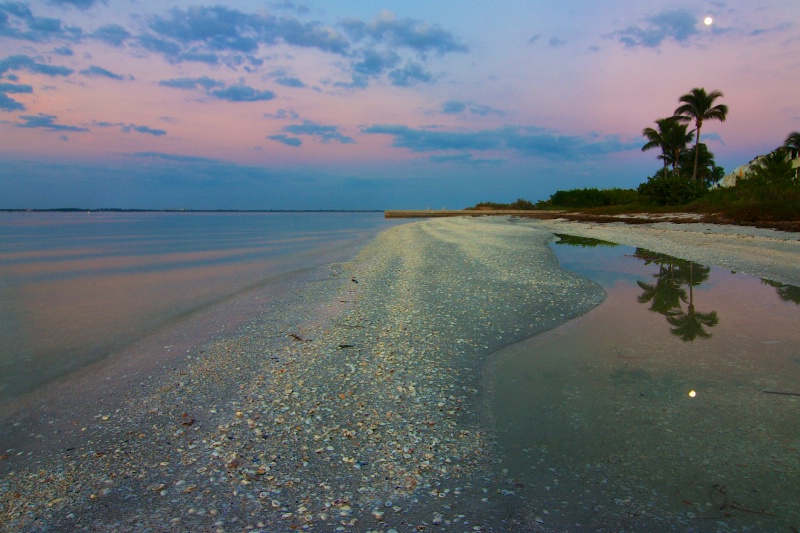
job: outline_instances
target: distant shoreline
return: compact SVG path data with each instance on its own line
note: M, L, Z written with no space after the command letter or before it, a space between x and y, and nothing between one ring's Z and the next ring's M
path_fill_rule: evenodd
M467 209L465 210L388 210L384 211L385 218L432 218L447 217L470 216L514 216L535 218L546 217L551 217L557 214L561 215L562 211L526 210L507 210L485 209Z
M448 210L387 210L383 212L386 219L455 217L508 216L541 220L552 220L557 219L594 224L623 223L630 225L650 224L664 222L679 224L699 223L768 229L797 233L800 232L800 221L785 221L763 220L746 223L733 220L718 213L707 213L678 211L668 212L635 212L612 214L607 214L558 209L538 210L504 210L482 209Z
M365 213L374 212L378 213L384 211L379 209L370 210L342 209L343 210L335 209L266 209L260 210L254 209L250 210L242 209L145 209L123 208L49 208L45 209L27 208L19 208L15 209L0 209L0 212L65 212L69 213L76 212L121 212L125 213L138 212L156 212L179 213Z

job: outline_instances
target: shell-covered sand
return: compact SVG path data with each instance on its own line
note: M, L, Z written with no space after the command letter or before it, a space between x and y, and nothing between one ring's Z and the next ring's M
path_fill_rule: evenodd
M290 531L300 529L319 531L408 531L420 528L506 529L503 505L508 481L494 475L490 419L483 399L481 371L487 355L503 346L551 328L589 310L604 299L604 291L595 284L562 269L547 246L551 233L500 219L448 219L402 225L383 232L350 263L329 265L327 275L298 287L296 295L273 304L270 310L236 333L200 347L173 370L133 391L120 391L119 408L92 414L67 434L44 434L51 452L4 451L0 522L6 530Z

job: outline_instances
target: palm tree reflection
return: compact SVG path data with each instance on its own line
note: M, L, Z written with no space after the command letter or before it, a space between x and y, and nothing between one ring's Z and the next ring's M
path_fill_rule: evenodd
M704 329L717 326L718 318L716 311L706 312L697 311L694 304L694 288L708 279L711 269L693 262L676 258L642 249L637 249L634 256L644 261L646 265L655 264L659 266L659 272L653 275L656 281L652 284L640 281L636 282L644 292L637 298L640 303L650 303L650 310L663 315L672 327L670 331L685 341L693 341L697 338L707 338L712 335ZM684 286L688 287L688 297L687 292ZM682 304L688 304L685 309Z
M800 287L786 284L766 279L762 279L762 283L769 285L775 288L778 296L782 301L793 302L798 305L800 305Z
M667 314L672 310L680 306L680 301L686 299L685 292L676 279L674 265L667 263L660 259L644 258L639 254L640 250L634 255L645 260L645 264L656 263L659 267L659 272L653 275L656 279L656 283L650 284L641 281L637 281L638 286L643 289L643 292L638 298L639 303L651 303L650 310L662 314Z

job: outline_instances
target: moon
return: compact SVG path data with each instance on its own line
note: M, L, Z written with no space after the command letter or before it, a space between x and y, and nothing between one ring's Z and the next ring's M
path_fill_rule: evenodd
M705 17L704 21L703 21L706 26L710 26L713 22L713 18L710 16L706 16L708 17Z

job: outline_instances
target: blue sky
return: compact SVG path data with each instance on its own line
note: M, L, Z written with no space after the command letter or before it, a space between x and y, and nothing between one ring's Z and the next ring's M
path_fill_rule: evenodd
M240 1L221 4L180 1L121 0L0 1L0 208L103 207L158 208L325 209L460 208L482 201L541 200L560 189L588 187L635 187L660 167L654 152L641 153L642 129L673 112L681 95L696 87L722 91L730 110L727 122L705 124L702 138L728 171L779 145L790 131L800 130L800 101L796 98L800 57L800 2L768 1L661 2L657 1L463 1Z

